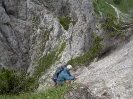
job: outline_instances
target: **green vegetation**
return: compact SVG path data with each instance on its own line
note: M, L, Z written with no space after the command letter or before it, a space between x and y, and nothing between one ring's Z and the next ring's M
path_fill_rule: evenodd
M38 78L42 76L42 74L44 74L49 67L50 69L50 66L60 59L60 55L62 51L63 52L66 46L66 43L64 42L59 44L57 44L59 45L55 47L53 51L49 53L49 54L42 57L39 62L39 66L36 67L35 71L34 76Z
M50 32L54 29L52 28L48 30L47 30L41 35L42 41L41 45L42 44L41 48L40 48L42 52L44 51L46 42L47 40L48 42L49 38Z
M31 91L30 92L35 90L35 89L38 85L38 84L35 80L35 79L31 77L30 78L28 74L24 73L23 72L19 70L20 71L14 70L10 70L3 68L0 74L0 94L4 95L5 94L18 94L23 92L27 92Z
M59 15L58 19L59 17L60 23L66 31L67 29L68 31L69 25L71 22L74 26L75 25L77 21L72 21L70 17L60 17Z
M100 43L100 42L104 39L98 36L95 37L94 36L94 33L92 33L92 38L93 36L94 38L94 46L92 46L92 47L89 52L88 52L84 55L77 57L76 58L69 61L68 60L68 64L70 64L74 66L74 67L78 65L78 66L81 65L85 65L85 66L89 65L98 54L102 49L102 47Z
M100 26L106 31L107 31L109 36L112 37L118 35L119 35L121 38L123 34L124 37L125 30L129 27L126 27L122 28L122 24L124 23L115 17L111 15L107 15L106 18L105 23L104 23Z
M44 90L46 91L42 91L37 93L27 93L16 95L6 95L0 96L0 99L64 99L63 96L67 91L71 89L72 88L66 85L62 85L64 86L60 86L52 87L51 88Z
M105 22L106 23L102 24L102 28L105 30L109 30L107 29L111 30L115 30L114 29L113 27L117 28L117 26L119 30L120 26L116 24L119 22L117 21L119 20L115 17L109 14L106 16L106 18Z
M106 0L91 0L93 3L94 7L94 11L98 14L99 14L99 11L104 13L106 14L109 13L107 14L111 14L115 16L116 16L116 12L115 12L114 8L113 8L104 1Z
M132 3L133 5L133 0L90 0L92 1L94 5L94 9L96 13L99 13L99 11L104 12L102 13L108 14L106 13L114 15L116 18L116 13L114 9L115 8L112 8L109 4L113 5L114 6L122 12L122 13L129 14L129 12L132 8L133 9Z
M35 14L32 21L33 27L34 25L33 30L36 29L37 29L39 22L40 24L40 20L39 16L35 16Z
M37 62L38 60L39 62L39 56L43 53L45 49L46 41L50 40L49 39L49 36L51 32L53 29L54 28L49 28L51 29L46 29L42 30L40 34L38 35L34 35L32 39L32 44L35 44L36 46L38 39L40 41L39 44L39 46L37 50L39 51L35 52L37 53L33 55L35 55L33 60ZM42 33L42 31L43 31L43 32ZM39 55L38 56L38 54L39 54Z
M122 0L113 0L114 3L119 5L121 1Z

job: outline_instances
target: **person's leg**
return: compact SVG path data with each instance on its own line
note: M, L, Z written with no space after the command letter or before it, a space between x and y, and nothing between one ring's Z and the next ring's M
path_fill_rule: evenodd
M57 84L62 86L65 82L58 81L56 82Z
M71 84L71 80L66 80L67 85L68 84Z
M57 80L52 78L53 83L54 81L54 86L58 85L57 84L56 81Z

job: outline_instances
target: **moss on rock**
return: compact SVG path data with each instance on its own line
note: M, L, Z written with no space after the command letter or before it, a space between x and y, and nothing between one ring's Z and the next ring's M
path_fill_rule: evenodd
M59 15L58 19L59 17L60 23L66 31L67 29L68 31L69 25L71 22L74 26L75 25L77 21L72 21L70 17L60 17Z
M82 65L86 66L89 65L98 54L98 52L99 54L102 49L102 47L100 43L100 42L104 39L99 36L96 36L94 39L94 46L92 46L92 47L89 52L88 52L85 54L81 56L79 56L69 61L68 60L68 64L70 64L74 66L74 67L77 66L82 66L80 65L84 66ZM95 35L93 34L92 34L93 36Z
M58 42L60 43L56 45L58 46L54 46L56 47L52 50L54 51L52 51L48 54L42 57L39 61L38 65L35 69L34 76L38 78L42 76L47 70L48 69L49 69L52 64L53 64L61 58L61 55L60 55L64 50L66 46L66 42Z

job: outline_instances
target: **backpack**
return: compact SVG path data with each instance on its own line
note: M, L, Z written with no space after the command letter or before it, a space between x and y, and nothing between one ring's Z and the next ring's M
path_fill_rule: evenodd
M62 67L64 66L60 66L59 68L58 66L52 77L52 79L55 83L56 81L58 77L58 76L64 68Z

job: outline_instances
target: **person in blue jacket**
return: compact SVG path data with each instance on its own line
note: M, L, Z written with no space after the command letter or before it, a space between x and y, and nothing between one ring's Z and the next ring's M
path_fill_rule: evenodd
M57 67L56 71L53 71L51 75L53 77L51 78L54 82L54 85L58 84L56 82L56 81L58 77L58 76L65 67L65 65L59 67Z
M73 68L71 67L73 66L69 65L68 66L64 68L58 76L57 81L56 81L58 85L63 85L68 79L69 81L77 79L77 77L71 75L69 71Z

